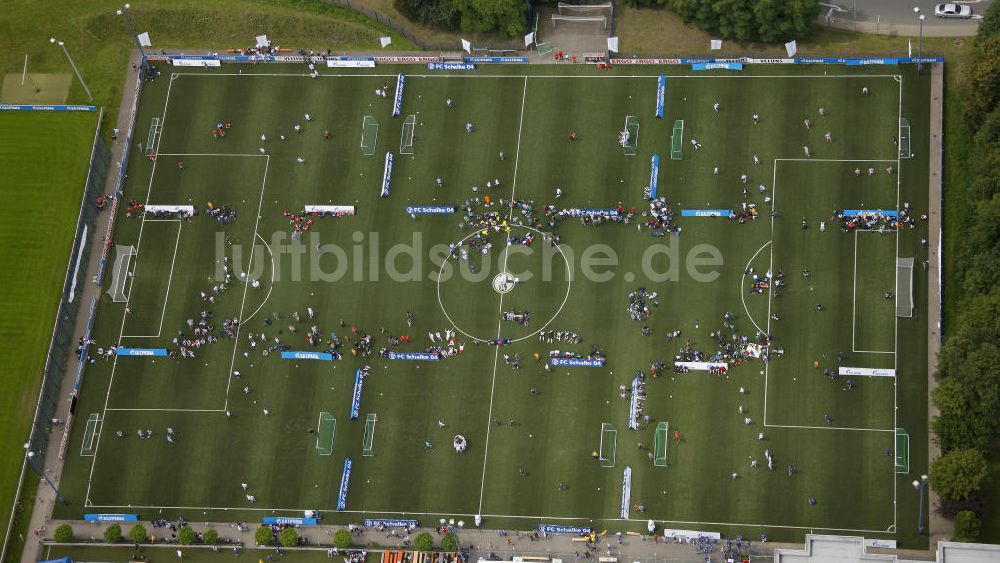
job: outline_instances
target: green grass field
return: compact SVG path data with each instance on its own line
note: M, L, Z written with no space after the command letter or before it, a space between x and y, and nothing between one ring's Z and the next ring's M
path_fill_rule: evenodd
M486 67L471 75L423 75L423 67L382 67L313 80L298 76L166 72L144 91L134 138L144 141L153 117L164 121L155 161L137 156L130 161L125 200L164 205L227 206L238 218L223 226L203 214L187 221L120 216L114 242L138 248L127 279L128 306L103 299L96 331L97 344L178 349L172 338L209 309L218 335L224 319L240 318L239 337L206 344L191 358L129 358L97 361L87 372L77 416L101 415L96 455L80 455L86 425L76 425L61 485L72 506L56 508L56 517L137 510L144 517L202 512L209 519L318 508L332 519L344 456L355 462L345 520L367 515L484 516L487 527L532 526L540 521L611 523L619 516L623 467L633 468L631 503L646 507L624 526L640 531L650 517L667 527L707 529L799 540L810 529L896 539L906 548L926 545L908 523L916 518L916 496L887 453L900 426L911 433L911 474L926 471L926 281L919 266L914 271L915 317L897 320L884 291L895 291L895 256L923 258L924 226L895 233L843 232L830 220L833 209L927 208L928 82L909 67L750 67L738 76L688 75L688 68L622 68L597 75L592 67ZM638 215L630 224L558 223L559 252L538 235L551 230L541 207L649 209L642 197L654 152L662 157L658 192L675 209L741 209L744 199L760 208L760 218L742 225L722 217L677 217L680 234L653 239ZM771 360L748 359L722 377L698 371L647 377L645 411L651 420L630 431L620 389L657 360L671 364L684 347L715 355L714 330L755 340L757 332L772 334ZM469 261L445 260L449 246L475 234L458 215L407 215L407 205L455 205L482 196L530 202L541 221L526 229L524 215L496 205L484 209L501 213L488 254L471 248ZM427 334L455 328L464 352L435 362L388 361L378 350L425 351ZM311 204L357 206L356 216L315 219L311 232L293 242L288 217ZM417 120L413 156L396 155L391 196L378 197L385 153L400 148L403 118L413 113ZM595 344L608 357L605 368L542 368L553 349L586 355ZM336 332L342 361L282 360L261 350L277 342L294 350L324 350ZM780 296L750 292L749 270L784 270L788 283ZM629 320L627 295L640 286L658 292L658 304L644 323ZM396 70L410 72L400 118L372 91L394 81ZM338 420L332 456L317 455L316 422L323 410ZM843 367L896 369L894 377L829 378L813 366L837 370L840 351ZM901 114L912 123L916 158L899 161L893 140ZM658 422L669 422L668 467L657 467L647 458ZM617 428L614 467L604 467L590 455L600 447L602 422ZM217 285L223 264L260 282L258 288L235 278L211 305L199 295ZM624 156L616 137L630 114L640 121L637 156ZM355 369L370 364L358 420L349 420ZM379 121L376 155L364 157L360 146L365 115ZM671 126L679 118L686 122L682 161L669 161ZM653 119L657 73L668 72L665 120ZM542 343L534 333L544 328L577 332L581 343ZM491 282L504 269L524 282L499 295ZM367 413L378 417L370 456L361 456ZM373 336L375 354L367 359L350 353L364 332ZM528 327L501 320L502 311L531 311ZM775 455L775 471L749 466L767 449ZM457 455L450 446L455 433L467 437L469 450ZM208 134L219 120L232 125L222 141ZM312 349L304 336L313 324L324 343ZM504 240L536 234L531 249ZM249 483L257 503L245 500L241 482ZM487 342L500 336L515 341L499 348ZM153 429L153 439L136 438L137 429ZM164 440L167 426L176 431L176 445ZM520 354L520 370L504 359ZM877 169L855 178L857 167ZM735 328L723 328L727 311Z
M1 111L0 116L0 162L4 162L4 172L0 177L0 193L6 194L8 203L0 212L0 237L4 242L0 256L11 264L0 273L0 301L4 314L0 320L0 350L6 359L6 376L0 379L0 408L8 416L0 432L0 451L9 452L0 463L0 481L11 485L0 489L0 514L9 514L22 464L23 446L27 439L38 394L38 386L49 346L57 307L60 299L90 157L98 118L97 113L54 113Z

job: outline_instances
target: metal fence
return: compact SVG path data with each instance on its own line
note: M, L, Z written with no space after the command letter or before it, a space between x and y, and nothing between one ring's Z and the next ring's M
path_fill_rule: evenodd
M327 2L362 14L374 20L383 25L391 28L423 50L432 51L454 51L460 48L457 37L454 41L444 42L425 41L418 38L401 25L386 15L361 4L357 1L345 0L324 0ZM523 49L523 42L519 39L493 39L480 45L475 45L473 50L490 52L497 51L510 51Z

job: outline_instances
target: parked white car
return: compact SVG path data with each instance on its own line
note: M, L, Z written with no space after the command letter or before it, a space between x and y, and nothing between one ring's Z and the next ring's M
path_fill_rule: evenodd
M972 17L972 8L965 4L946 3L936 5L934 10L935 16L942 18L958 18L967 19Z

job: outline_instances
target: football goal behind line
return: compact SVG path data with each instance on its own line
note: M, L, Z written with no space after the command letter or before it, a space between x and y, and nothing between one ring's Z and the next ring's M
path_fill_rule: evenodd
M896 448L895 457L896 461L895 465L897 474L909 474L910 470L909 449L909 436L907 431L902 428L896 428Z
M552 14L551 18L553 25L557 25L557 22L570 23L597 23L601 25L601 29L607 29L608 20L613 14L613 6L611 2L596 4L571 4L560 2L557 6L557 11Z
M134 246L115 245L115 257L110 286L107 292L114 303L127 302L127 297L125 290L128 279L128 274L131 258L137 254Z
M914 309L913 292L913 271L914 257L906 258L897 257L896 262L896 316L906 318L912 317Z
M88 417L82 442L80 456L92 456L96 455L96 440L99 430L101 421L99 413L91 413Z

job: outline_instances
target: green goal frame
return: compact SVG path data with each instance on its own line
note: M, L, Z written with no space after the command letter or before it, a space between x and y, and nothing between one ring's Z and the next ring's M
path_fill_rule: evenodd
M667 467L667 458L668 438L669 426L668 422L659 422L655 430L654 439L654 454L653 463L654 467Z
M80 455L86 457L92 457L96 455L96 445L97 437L101 422L99 413L91 413L88 417L82 442Z
M317 432L316 447L317 453L322 456L327 456L332 455L334 445L336 428L336 419L328 412L323 411L319 413L316 434Z
M684 124L684 120L676 120L674 124L671 139L671 160L681 160L682 158Z

